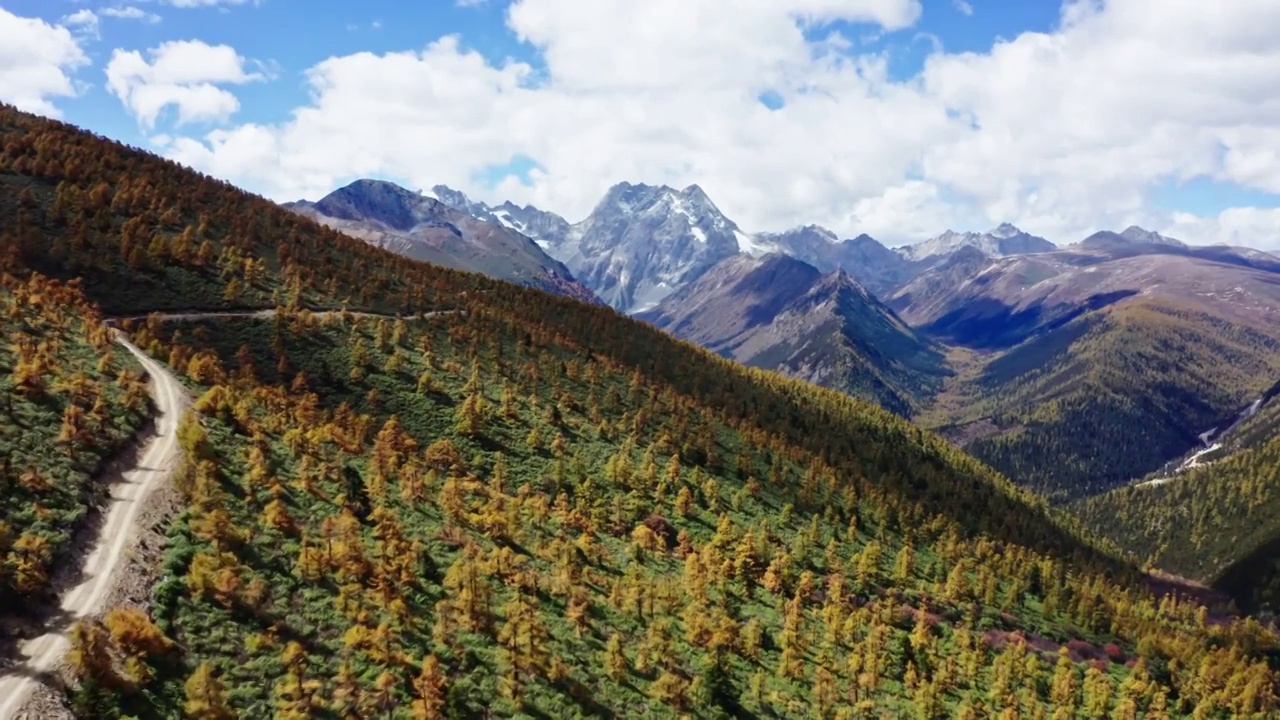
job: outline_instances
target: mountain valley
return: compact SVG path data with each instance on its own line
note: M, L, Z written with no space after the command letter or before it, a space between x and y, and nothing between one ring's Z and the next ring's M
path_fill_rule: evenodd
M990 301L1046 306L1020 337L943 345L932 323L913 328L839 260L824 267L774 251L782 241L741 231L696 189L614 188L588 222L565 226L527 207L457 209L443 187L429 196L365 182L313 204L282 207L162 159L63 124L0 107L0 212L15 221L0 233L7 329L31 340L3 356L10 389L9 441L35 422L72 450L69 462L24 448L2 476L10 492L0 520L7 626L39 626L38 608L68 597L28 572L36 560L76 561L38 546L74 531L107 491L80 442L114 456L140 428L141 384L132 360L107 351L109 326L183 382L191 408L173 432L182 461L162 471L176 498L144 552L126 551L123 573L157 580L107 597L70 621L66 661L56 678L20 665L2 675L65 715L100 718L615 716L716 717L1270 717L1278 711L1275 629L1243 616L1266 588L1224 582L1236 601L1207 607L1186 591L1158 594L1109 529L1094 527L1001 474L1019 451L993 445L993 466L903 417L1002 421L1021 409L1058 402L1060 389L1094 375L1126 411L1136 391L1112 377L1117 352L1134 378L1185 367L1171 395L1158 379L1138 390L1187 404L1196 429L1266 391L1254 381L1271 370L1265 269L1174 253L1170 294L1133 292L1073 314L1075 265L1040 258L1072 249L990 259L995 270L1034 258L1064 276L1049 291L1024 294L1013 279L994 283ZM1251 275L1224 310L1215 266ZM919 267L900 252L904 284L956 256L929 255ZM940 307L950 302L940 280L927 293ZM1138 406L1126 426L1158 416ZM977 382L995 390L970 399Z
M1197 447L1199 428L1225 417L1280 376L1277 358L1280 257L1245 248L1192 246L1137 227L1095 234L1063 248L1005 222L986 233L949 231L915 245L893 250L864 235L846 241L814 224L779 233L747 233L722 215L697 187L684 190L623 183L611 189L588 219L575 225L537 209L485 205L444 187L433 190L454 207L516 226L537 218L539 243L572 268L612 306L735 360L848 392L940 431L1017 481L1063 503L1138 479ZM1210 358L1230 358L1226 368L1216 369Z

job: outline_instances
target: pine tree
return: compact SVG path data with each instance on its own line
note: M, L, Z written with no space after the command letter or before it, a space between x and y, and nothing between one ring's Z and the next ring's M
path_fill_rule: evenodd
M237 716L226 703L224 686L215 674L212 665L203 661L185 683L185 700L183 706L183 711L186 717L192 720L234 720Z

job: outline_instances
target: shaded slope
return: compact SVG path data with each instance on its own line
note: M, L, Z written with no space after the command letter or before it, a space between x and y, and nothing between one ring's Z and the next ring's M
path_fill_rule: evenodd
M1208 582L1230 593L1245 610L1275 612L1280 606L1280 434L1273 433L1269 438L1238 451L1228 457L1188 471L1164 483L1130 486L1088 499L1071 508L1086 524L1110 537L1139 560L1170 572Z
M986 361L967 381L952 388L953 395L948 434L963 436L966 423L987 422L991 428L965 447L1003 472L1058 500L1100 492L1151 472L1199 445L1198 435L1234 414L1264 391L1280 370L1280 332L1275 327L1244 325L1213 304L1194 305L1141 297L1087 314ZM930 421L946 424L947 418L939 412Z
M574 279L568 268L550 257L530 238L500 223L487 221L450 207L434 199L413 193L388 182L361 180L337 190L315 203L305 202L288 203L284 207L352 236L414 259L474 272L590 302L595 300L592 293Z
M726 260L640 318L747 365L775 370L867 399L903 416L936 388L946 371L944 358L842 270L823 275L816 268L786 255L775 254L757 258L738 256Z

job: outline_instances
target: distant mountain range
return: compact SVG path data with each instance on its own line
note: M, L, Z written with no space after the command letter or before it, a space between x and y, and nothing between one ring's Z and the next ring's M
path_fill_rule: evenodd
M948 256L964 248L975 248L988 257L999 257L1052 251L1058 249L1053 243L1043 238L1031 235L1008 223L1003 223L994 229L985 233L966 232L962 233L949 230L936 237L902 249L902 254L910 260L923 260L940 256Z
M1196 247L1138 227L1099 232L1064 248L1006 223L982 233L949 231L909 247L889 248L865 234L846 240L815 224L775 233L750 233L725 216L702 189L620 183L609 190L585 219L575 222L532 206L487 205L441 184L417 194L386 183L360 180L315 203L290 203L288 208L403 254L609 305L745 364L771 369L865 398L940 431L998 469L1053 498L1069 499L1120 485L1194 449L1199 428L1229 414L1280 378L1280 257L1238 246Z
M383 181L359 180L335 191L316 202L301 201L283 204L285 208L352 236L403 255L445 266L475 272L564 295L588 302L599 302L591 290L575 279L569 269L549 256L527 236L501 223L492 222L437 200Z
M908 415L935 390L947 371L944 357L934 345L917 334L845 271L837 269L825 274L809 264L779 252L757 257L738 255L726 259L654 308L637 316L682 337L748 365L772 369L873 400L900 415Z

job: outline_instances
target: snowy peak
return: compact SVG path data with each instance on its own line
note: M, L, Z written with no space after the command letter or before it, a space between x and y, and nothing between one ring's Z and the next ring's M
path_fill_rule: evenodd
M1052 251L1057 249L1054 244L1043 238L1029 234L1009 223L1003 223L992 230L984 233L947 231L936 237L902 249L903 254L906 258L917 261L941 255L949 255L964 247L973 247L992 257L999 257Z
M528 205L522 207L508 201L498 206L492 206L472 199L462 192L443 185L437 185L430 189L431 196L450 208L488 222L498 224L522 234L532 239L545 249L550 250L565 241L571 225L559 215Z
M430 195L409 190L389 182L366 179L356 181L330 193L315 203L304 201L285 204L287 209L374 245L419 260L489 276L590 302L599 300L588 289L576 280L565 266L551 257L526 235L496 221L483 204L473 202L462 193L441 185L431 189Z
M1015 226L1008 222L1004 222L988 233L993 237L1003 239L1016 237L1025 233Z
M571 269L611 305L629 313L652 306L724 258L755 248L754 240L723 215L701 188L693 184L680 191L665 185L657 186L624 182L611 187L587 219L573 227L564 246L555 250Z

